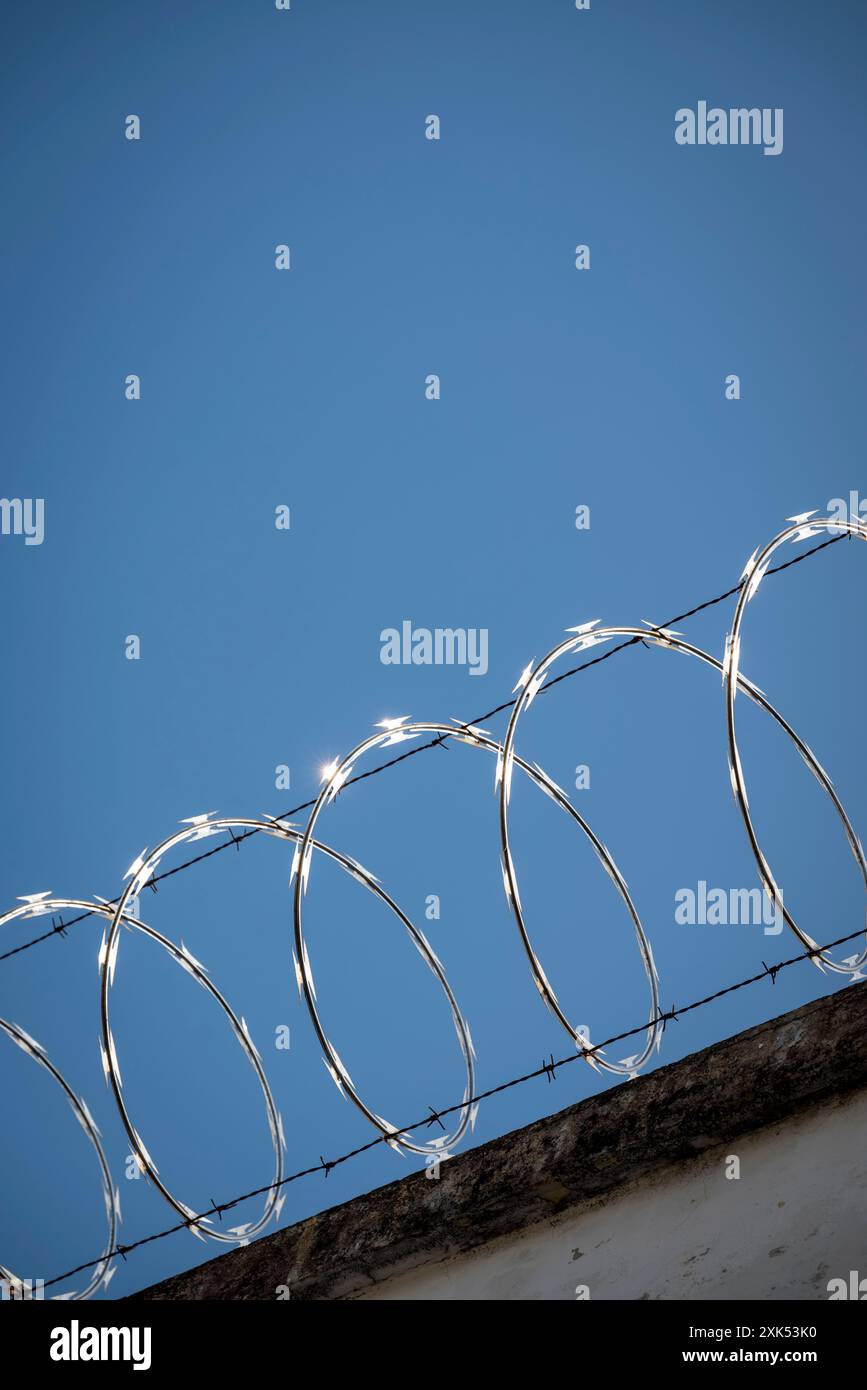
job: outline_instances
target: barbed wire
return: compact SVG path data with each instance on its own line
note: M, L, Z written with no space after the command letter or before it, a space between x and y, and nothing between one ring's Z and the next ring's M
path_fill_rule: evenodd
M148 885L155 893L159 884L216 855L241 844L261 832L257 830L250 830L208 849L153 877ZM348 779L343 786L348 787L378 775L425 751L443 745L444 738L437 738L408 750ZM94 915L88 911L52 926L51 930L0 954L0 964L41 944L64 935L69 928ZM604 653L567 670L550 680L541 693L548 693L554 686L604 662L621 652L640 644L642 639L636 636L612 647ZM662 626L670 628L738 594L745 586L747 580L743 579L722 593L666 620ZM843 540L852 539L848 533L824 541L793 558L766 571L768 575L779 574ZM514 707L515 700L507 700L467 722L463 727L480 724ZM316 798L311 798L281 813L274 820L284 820L314 807ZM113 906L118 900L114 898L105 900Z
M108 1259L120 1257L124 1259L133 1252L228 1211L249 1200L269 1194L278 1187L283 1188L303 1178L319 1173L327 1175L334 1169L386 1143L386 1136L380 1135L331 1161L320 1157L320 1162L283 1177L278 1184L270 1184L250 1190L226 1202L217 1203L186 1220L126 1244L117 1244L113 1251L82 1263L43 1282L43 1288L52 1287ZM438 1111L433 1112L396 1132L408 1133L545 1075L550 1079L561 1068L591 1054L645 1032L648 1024L643 1023L613 1036L593 1046L547 1062L536 1068ZM781 971L813 958L821 951L826 951L863 936L860 930L826 943L820 948L809 950L773 965L764 964L761 972L719 989L680 1008L673 1008L660 1015L663 1022L677 1021L685 1015L742 989L767 979L773 984Z

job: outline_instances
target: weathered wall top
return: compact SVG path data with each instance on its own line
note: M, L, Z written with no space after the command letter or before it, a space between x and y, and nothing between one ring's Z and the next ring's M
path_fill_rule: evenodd
M164 1300L275 1300L278 1285L289 1285L292 1299L329 1300L351 1297L379 1282L477 1249L484 1244L527 1228L690 1160L707 1150L867 1086L867 982L818 1000L636 1080L621 1085L448 1161L435 1182L420 1171L144 1290L137 1298Z

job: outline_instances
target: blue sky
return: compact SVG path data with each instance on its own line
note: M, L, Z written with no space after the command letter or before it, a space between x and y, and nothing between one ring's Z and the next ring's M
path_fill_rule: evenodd
M470 719L507 698L522 668L580 621L659 622L734 585L749 554L794 514L866 488L863 406L864 181L863 17L851 4L647 3L481 0L256 3L7 5L2 16L4 253L0 272L10 354L4 369L4 496L45 498L45 543L0 537L5 652L2 904L37 891L112 897L133 858L194 813L274 814L315 794L321 764L353 747L385 715ZM635 649L558 688L522 720L518 747L568 789L584 763L592 784L572 797L621 865L654 946L665 1006L680 1005L796 951L795 941L746 926L678 926L673 917L678 888L758 883L727 780L722 690L715 675L669 653ZM432 940L472 1026L484 1088L571 1050L535 992L502 891L490 755L458 748L428 753L343 795L318 826L322 836L369 867ZM226 1023L194 984L145 940L123 940L113 1014L129 1109L168 1183L194 1208L269 1180L270 1154L261 1099ZM284 1118L290 1172L355 1147L374 1134L329 1082L293 980L287 851L258 841L179 875L142 905L154 927L187 944L250 1024ZM321 1009L340 1053L372 1107L397 1124L460 1099L464 1078L447 1010L407 939L357 885L317 865L306 914ZM855 824L864 823L862 549L844 542L764 585L746 620L742 665L823 760ZM547 972L568 1012L600 1037L643 1020L646 990L626 918L597 862L547 800L519 785L512 815L524 905ZM103 1249L97 1167L59 1092L4 1039L0 1263L45 1278ZM127 1242L173 1223L173 1214L145 1182L123 1177L127 1146L99 1068L96 923L0 964L0 1012L37 1037L97 1117L121 1192ZM824 941L863 925L860 881L836 821L797 757L757 710L739 712L753 810L770 859L800 922ZM667 1028L662 1064L839 986L804 964ZM784 151L676 145L674 112L699 102L784 109ZM488 670L382 664L379 633L403 622L488 630ZM595 1092L606 1083L580 1064L483 1105L473 1142L482 1141ZM422 1166L381 1148L335 1172L290 1185L283 1220L294 1221ZM120 1266L111 1293L127 1293L216 1253L183 1234L144 1248ZM683 625L691 640L721 657L731 600ZM275 270L274 246L291 246L291 271ZM576 244L591 246L590 271L573 268ZM141 400L124 399L127 374L141 376ZM123 138L127 114L141 117L141 140ZM424 139L427 115L441 117L441 140ZM740 375L741 399L725 400L727 374ZM575 530L575 506L590 506L590 530ZM141 660L124 658L127 635L141 637ZM291 507L291 530L274 529L279 504ZM291 767L289 792L274 789L279 764ZM424 919L429 894L441 898L441 920ZM289 1052L273 1045L278 1026L291 1027ZM436 373L442 398L426 400L425 378ZM18 924L0 950L27 939Z

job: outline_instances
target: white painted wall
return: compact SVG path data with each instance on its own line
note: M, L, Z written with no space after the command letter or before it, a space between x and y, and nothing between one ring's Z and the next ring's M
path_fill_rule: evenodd
M856 1270L867 1279L867 1093L861 1093L742 1139L728 1148L712 1150L649 1181L635 1183L601 1201L482 1247L479 1251L388 1280L355 1297L363 1299L414 1300L575 1300L577 1285L588 1285L590 1299L828 1299L828 1281ZM725 1177L728 1154L740 1159L740 1178Z

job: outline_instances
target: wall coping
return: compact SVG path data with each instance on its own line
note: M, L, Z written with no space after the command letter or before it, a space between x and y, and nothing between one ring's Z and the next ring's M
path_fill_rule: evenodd
M288 1285L293 1301L346 1299L380 1282L456 1256L612 1193L617 1188L653 1177L708 1150L867 1086L867 982L843 989L484 1144L443 1163L439 1180L429 1180L424 1170L397 1180L132 1295L143 1300L275 1300L278 1286Z

